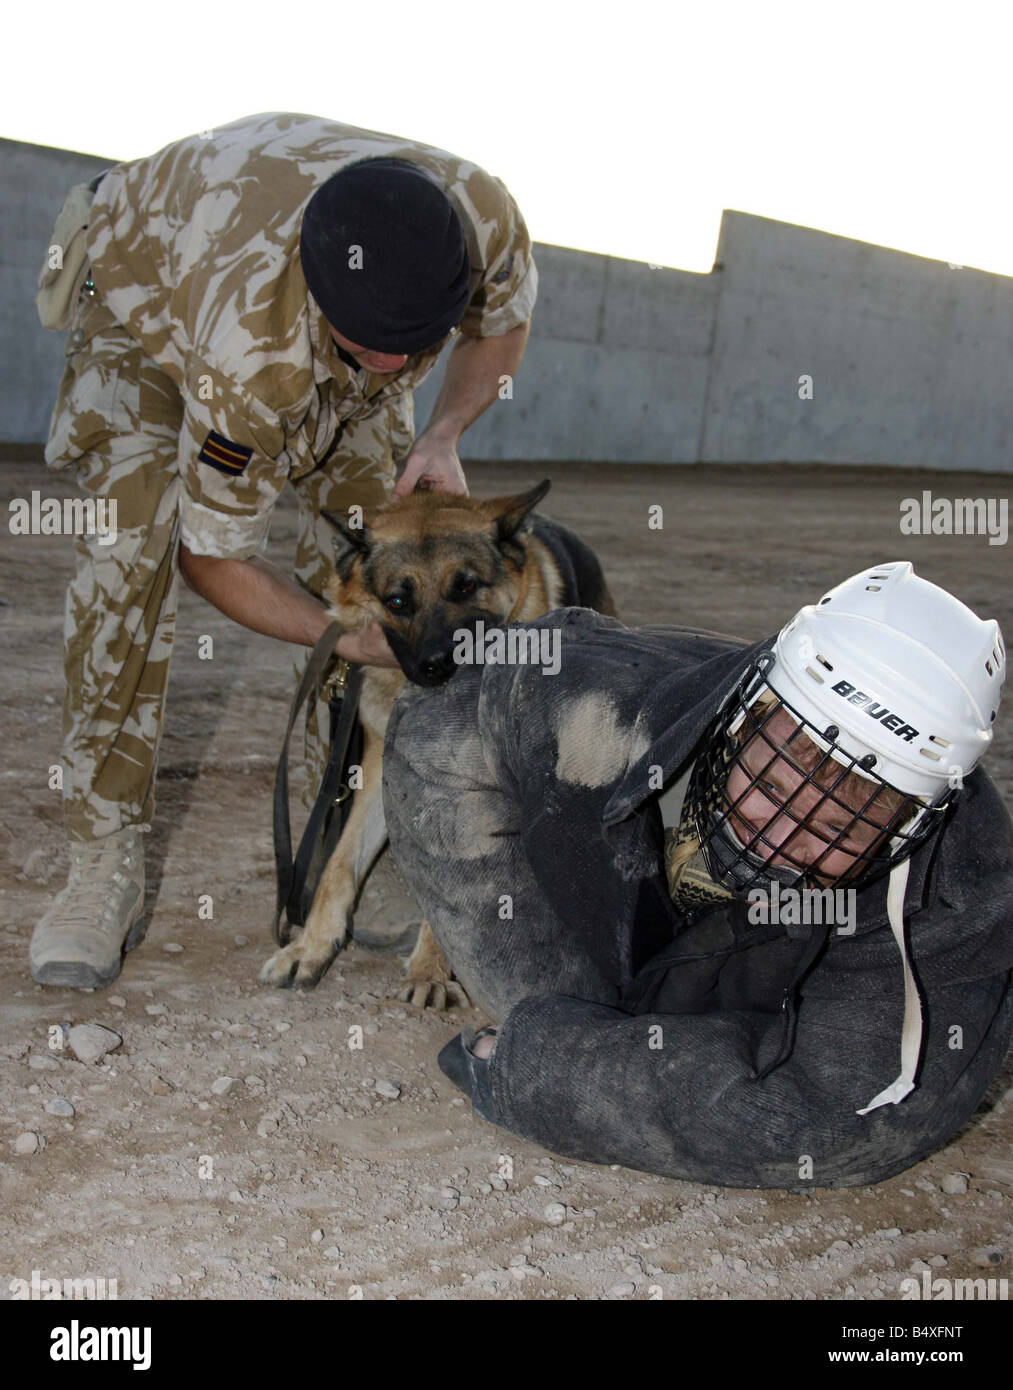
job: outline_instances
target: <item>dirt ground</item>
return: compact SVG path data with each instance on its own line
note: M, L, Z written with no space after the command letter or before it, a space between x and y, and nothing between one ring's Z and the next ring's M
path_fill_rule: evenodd
M894 1299L907 1272L1009 1276L1013 1072L1009 1064L973 1121L942 1153L876 1188L792 1194L711 1188L560 1159L478 1120L436 1066L437 1049L476 1014L421 1011L391 1000L400 962L351 947L313 993L276 992L258 986L274 892L269 792L291 691L290 657L281 644L239 629L189 593L183 599L159 777L157 817L148 841L150 929L111 988L93 994L34 986L26 969L30 931L66 875L58 792L47 789L49 766L59 760L62 594L73 563L69 539L9 536L4 526L0 575L3 723L0 962L0 1176L4 1227L1 1298L11 1278L115 1277L120 1298L612 1299L689 1298ZM577 528L598 549L625 621L677 621L758 638L863 565L902 557L1013 634L1010 550L980 537L901 537L897 521L904 496L1008 496L1010 478L831 469L667 468L473 464L468 475L476 495L515 490L552 476L545 512ZM91 1067L46 1045L54 1023L103 1023L123 1035L121 1048ZM0 468L4 498L71 495L70 483L21 451ZM1013 709L1000 722L988 765L1013 806ZM294 547L294 508L287 500L275 520L270 553L283 562ZM23 1131L45 1140L35 1154L15 1152ZM650 503L663 504L664 530L647 529ZM214 636L214 660L198 660L198 637ZM364 1026L364 1050L348 1050L350 1025ZM198 895L213 895L214 919L198 918ZM46 1110L55 1098L74 1106L67 1118Z

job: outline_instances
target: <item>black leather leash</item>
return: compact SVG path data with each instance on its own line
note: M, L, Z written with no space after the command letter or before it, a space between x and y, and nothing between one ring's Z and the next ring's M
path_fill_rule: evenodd
M352 794L346 779L347 768L359 755L357 748L361 743L361 731L356 723L363 668L340 659L328 684L330 723L330 750L320 788L293 862L288 797L288 749L291 733L300 712L333 657L335 645L343 629L336 622L328 627L315 647L294 696L274 782L273 820L277 891L272 934L279 947L290 939L292 927L303 925L312 904L318 878L343 829L350 810ZM288 927L281 927L284 916Z

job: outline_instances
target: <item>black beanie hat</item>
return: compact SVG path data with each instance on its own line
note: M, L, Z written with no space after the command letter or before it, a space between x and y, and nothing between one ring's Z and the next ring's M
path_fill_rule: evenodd
M312 195L304 211L300 240L301 262L308 289L330 325L355 344L374 351L409 354L434 345L461 321L469 300L470 261L461 221L447 196L432 177L417 165L388 156L359 161L330 176ZM361 258L351 251L361 246Z

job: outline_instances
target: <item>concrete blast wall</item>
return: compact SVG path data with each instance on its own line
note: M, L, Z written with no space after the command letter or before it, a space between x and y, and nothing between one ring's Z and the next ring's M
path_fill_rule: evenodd
M698 274L537 244L541 286L529 347L509 401L498 401L464 438L463 453L472 458L574 459L619 462L817 462L1009 471L1013 439L1013 280L739 212L724 212L713 272ZM66 190L112 162L42 147L0 140L0 375L0 440L24 442L44 440L62 362L63 337L40 329L34 310L36 278L52 224ZM442 378L442 365L417 393L416 424L424 424ZM812 399L799 398L802 376L812 377Z

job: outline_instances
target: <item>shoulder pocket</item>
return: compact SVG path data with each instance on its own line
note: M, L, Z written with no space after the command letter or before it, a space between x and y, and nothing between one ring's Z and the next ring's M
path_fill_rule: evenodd
M37 309L42 327L55 330L69 329L79 294L88 270L86 235L94 193L89 184L79 184L70 190L53 227L38 280Z

